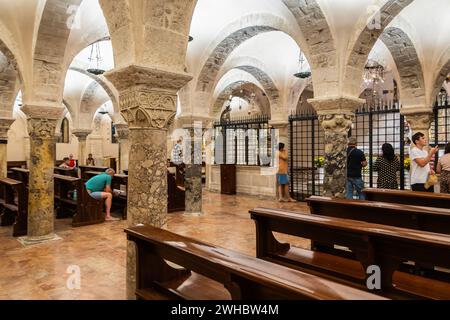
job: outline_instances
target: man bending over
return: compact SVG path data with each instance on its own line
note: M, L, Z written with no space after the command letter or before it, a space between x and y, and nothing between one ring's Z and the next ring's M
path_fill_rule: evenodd
M115 172L113 169L109 168L106 172L96 176L87 181L85 185L88 193L93 198L100 201L105 199L106 210L106 214L105 221L116 221L121 219L111 217L110 211L111 209L113 196L111 187L112 181L113 176L114 178Z

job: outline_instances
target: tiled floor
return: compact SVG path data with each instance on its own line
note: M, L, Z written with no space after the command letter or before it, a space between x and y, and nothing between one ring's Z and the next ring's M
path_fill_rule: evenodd
M99 299L103 300L116 299L125 299L125 279L126 245L125 235L123 231L126 226L126 221L115 222L73 229L70 225L70 220L58 220L56 224L56 232L62 240L25 248L11 236L12 231L10 227L0 227L0 299ZM171 214L167 229L177 233L202 240L251 255L255 256L255 229L253 221L249 217L248 210L259 206L264 207L308 210L304 203L281 203L242 196L227 196L204 192L204 215L197 217L187 216L182 213ZM66 285L71 275L67 271L70 266L79 266L81 273L81 290L69 290ZM309 245L308 241L300 239L290 239L292 243L304 247Z

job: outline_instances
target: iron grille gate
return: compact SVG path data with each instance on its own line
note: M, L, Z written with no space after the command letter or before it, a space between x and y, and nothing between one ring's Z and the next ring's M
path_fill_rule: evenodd
M261 154L270 158L273 152L272 137L268 116L254 116L235 119L218 121L214 123L215 159L215 164L230 164L250 166L270 165L270 163L261 163Z
M449 142L450 136L450 114L449 99L448 95L444 94L437 97L434 109L434 119L433 123L431 127L430 140L433 139L435 145L439 145L441 151L436 155L435 163L437 163L439 156L442 156L445 146Z
M289 129L290 181L290 186L291 196L298 200L302 201L306 198L312 195L320 195L323 191L323 173L324 151L324 133L319 123L317 115L313 114L300 114L289 116Z
M376 187L377 173L372 169L377 156L381 156L381 146L386 142L391 143L400 159L400 166L399 185L403 190L410 181L404 177L409 174L404 165L406 157L405 150L405 134L410 130L401 113L397 104L391 104L386 106L371 106L363 105L356 113L355 123L349 134L355 136L358 141L358 146L366 155L369 165L363 172L366 187ZM324 141L324 133L315 114L290 115L289 121L290 155L290 187L292 196L301 201L312 195L323 195L323 189Z
M348 135L357 137L358 148L364 152L369 165L363 169L363 178L366 187L377 187L377 179L378 173L374 171L373 167L377 158L382 156L381 146L385 143L389 143L394 147L395 153L399 158L400 162L400 173L398 177L400 189L403 190L409 186L409 171L405 169L405 159L408 159L409 149L405 150L405 136L408 137L409 131L409 126L405 121L405 117L400 114L399 104L392 104L371 106L363 105L356 113L356 119L353 127ZM407 165L406 169L409 169Z

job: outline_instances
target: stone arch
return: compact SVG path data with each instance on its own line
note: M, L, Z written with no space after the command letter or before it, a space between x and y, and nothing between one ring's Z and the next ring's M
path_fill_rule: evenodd
M33 73L34 79L32 87L24 89L24 100L42 103L57 105L62 101L63 93L63 88L62 84L67 70L64 70L64 61L67 45L71 30L67 25L69 17L68 8L72 6L78 8L83 0L47 0L45 4L41 19L36 41L34 55Z
M226 100L227 101L228 100L230 95L231 95L237 90L241 88L245 85L250 86L254 89L254 91L260 90L260 91L264 92L263 89L256 84L252 82L245 80L241 80L243 81L237 81L233 82L228 85L222 90L220 92L213 104L213 108L212 113L213 117L216 117L220 112ZM270 112L267 110L262 110L262 112L270 115ZM241 98L245 98L243 95ZM270 110L270 105L269 108Z
M0 117L11 117L13 110L14 102L18 92L19 87L18 82L18 74L14 65L13 61L9 60L0 50Z
M18 59L10 49L10 47L0 37L0 117L12 117L14 102L18 94L20 83L23 83L22 73ZM2 25L0 25L0 35L4 36L8 33Z
M252 14L240 18L226 27L221 31L216 39L207 50L207 56L202 59L203 63L198 78L195 91L200 92L212 92L220 70L231 53L244 42L261 33L275 31L280 31L285 33L294 39L298 44L300 39L292 28L285 19L271 14ZM307 49L305 53L307 56Z
M113 104L114 110L115 113L120 111L118 95L113 85L102 76L97 76L88 72L87 71L80 68L75 67L71 67L69 70L75 71L80 73L92 79L96 83L97 83L103 88L110 98Z
M443 83L450 73L450 57L447 57L447 58L446 62L444 56L440 59L444 61L439 64L439 65L443 65L442 66L437 73L433 81L432 93L431 98L434 99L438 94L441 88ZM449 52L450 48L445 51L445 52Z
M374 45L384 30L395 17L405 8L415 0L388 0L380 9L379 11L375 12L375 15L380 18L379 25L375 27L371 24L367 24L367 19L364 23L365 27L359 34L351 49L349 51L344 72L344 84L350 84L351 90L355 90L355 92L350 92L356 95L361 81L355 79L361 79L362 74L369 55Z
M114 51L116 68L120 69L132 64L155 67L170 71L184 73L189 30L196 2L195 0L174 0L170 1L160 0L141 0L139 6L130 3L135 0L100 0L100 4L107 22Z
M380 38L389 50L396 64L400 78L399 87L400 94L403 106L411 105L416 105L421 100L424 106L426 102L425 82L422 67L417 52L413 43L409 36L401 29L394 27L388 28L382 33Z
M333 37L329 25L323 12L316 0L301 0L282 0L286 6L294 16L305 38L309 54L307 57L312 69L319 68L323 68L335 66L337 62L336 57L336 50Z
M250 74L260 83L272 106L278 105L280 98L280 93L276 85L269 74L263 70L267 70L267 67L261 62L259 60L252 57L240 57L235 59L231 60L225 64L223 69L218 76L218 79L220 79L227 73L232 69L236 69L241 70ZM218 81L217 81L215 85L216 86Z

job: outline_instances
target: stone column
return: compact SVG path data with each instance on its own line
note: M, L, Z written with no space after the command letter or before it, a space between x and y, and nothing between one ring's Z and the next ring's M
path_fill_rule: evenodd
M0 178L6 178L7 176L7 151L8 135L8 131L10 127L14 122L15 121L14 119L4 118L0 118Z
M433 120L433 115L432 111L423 111L427 108L420 108L419 110L415 109L411 109L405 108L400 112L406 117L406 120L409 124L411 128L413 135L418 132L422 132L425 136L428 143L430 142L430 132L431 124Z
M86 161L87 157L86 152L86 144L88 135L91 134L92 130L88 129L77 129L72 132L78 139L78 166L82 165L86 165Z
M53 175L55 156L55 132L57 121L62 117L64 108L25 105L22 110L28 117L28 129L30 137L30 160L28 214L28 233L24 240L24 244L33 244L57 238L54 232L54 186Z
M128 215L128 226L131 227L140 224L147 224L159 227L165 226L167 219L167 132L168 125L176 113L178 90L193 78L187 74L171 72L131 65L121 69L113 70L105 75L114 85L119 92L121 113L130 128L130 146L127 211ZM136 275L136 249L134 243L129 242L127 248L127 294L130 299L135 299Z
M189 138L185 140L185 155L190 156L189 159L185 159L186 167L185 172L185 188L186 192L185 203L185 213L192 215L202 215L202 137L203 133L202 122L194 122L194 126L185 124L184 129L188 130L189 134Z
M119 172L123 172L123 170L127 170L129 165L129 152L130 148L129 143L129 135L130 131L128 125L126 124L115 124L116 132L118 138L119 144Z
M355 110L365 101L361 99L346 97L341 98L319 99L313 99L309 100L317 112L319 117L319 121L325 132L324 143L325 147L324 182L324 196L344 198L346 194L347 166L347 154L348 134L355 119Z

